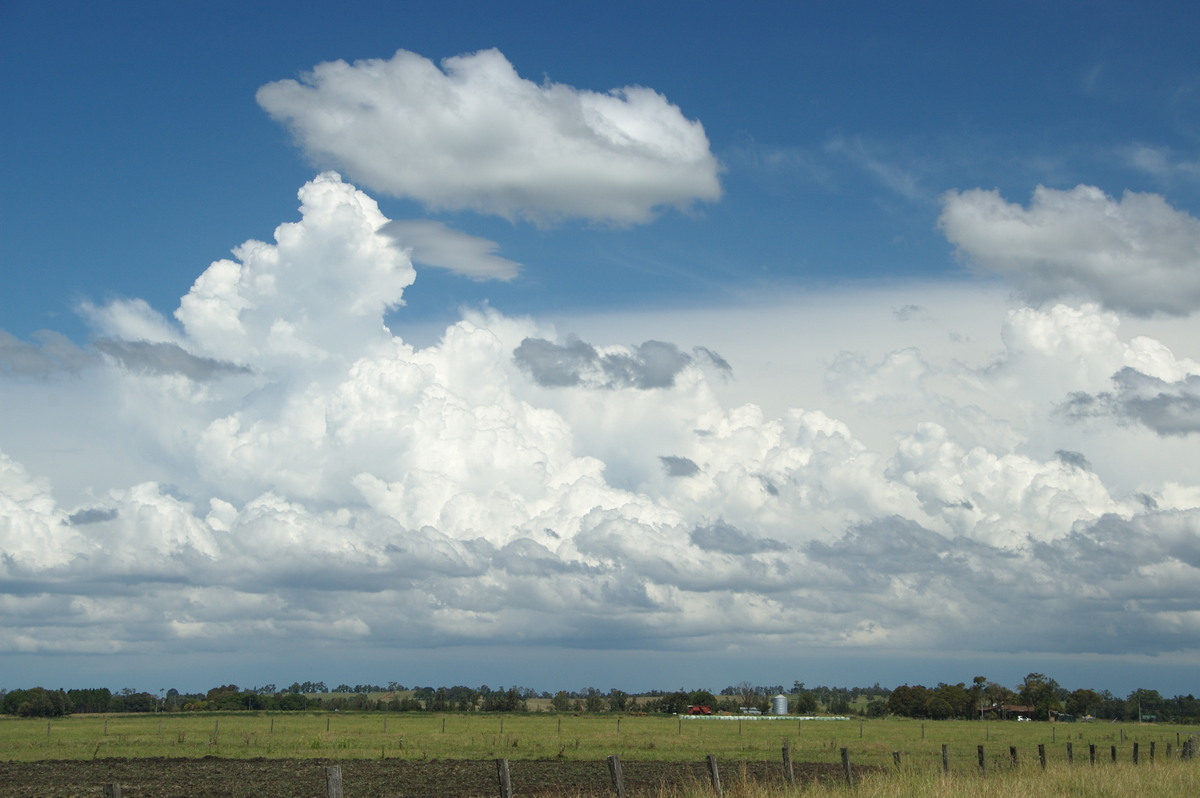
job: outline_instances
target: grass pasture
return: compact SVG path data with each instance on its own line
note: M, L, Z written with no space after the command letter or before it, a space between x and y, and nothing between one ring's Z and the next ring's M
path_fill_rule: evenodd
M758 798L798 794L782 783L781 748L787 744L794 764L814 763L807 772L838 773L843 748L848 749L852 764L878 769L861 777L852 792L830 780L801 788L801 793L866 796L950 796L1153 795L1195 795L1200 793L1200 759L1180 762L1179 748L1197 728L1167 725L922 721L899 719L834 721L678 719L672 716L560 715L546 713L441 715L397 713L202 713L150 715L81 715L49 721L0 717L0 760L17 772L21 763L64 762L81 769L140 760L180 764L199 760L242 761L247 768L267 768L273 760L285 760L311 780L324 764L342 761L349 774L372 767L428 764L487 770L492 759L507 758L519 774L557 762L596 773L598 794L606 794L605 757L618 753L622 761L665 772L676 763L700 764L712 753L728 776L726 794ZM748 786L741 783L738 763L770 763L771 778ZM691 785L652 793L661 796L708 795L712 790L694 780ZM190 795L269 795L261 791L199 791L192 787ZM986 776L978 773L978 745L984 745ZM942 774L942 744L948 747L950 776ZM1040 767L1037 745L1046 747L1047 767ZM1067 765L1067 743L1074 751L1074 765ZM1090 765L1089 746L1096 746L1096 765ZM1139 748L1139 765L1132 762L1134 743ZM1018 763L1014 767L1009 747L1017 750ZM303 794L324 796L304 786ZM347 795L368 795L348 787ZM45 785L41 794L58 795ZM442 785L442 795L456 794Z

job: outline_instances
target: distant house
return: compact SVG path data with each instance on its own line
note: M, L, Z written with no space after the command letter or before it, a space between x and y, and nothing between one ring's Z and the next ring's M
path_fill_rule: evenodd
M1032 718L1036 711L1034 707L1028 706L1005 704L999 704L981 709L981 715L985 717L990 717L1003 720L1017 719L1020 720L1028 720Z

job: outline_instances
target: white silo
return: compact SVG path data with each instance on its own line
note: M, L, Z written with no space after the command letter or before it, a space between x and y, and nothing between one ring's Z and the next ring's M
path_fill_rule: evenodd
M788 714L788 700L786 696L782 694L777 694L772 699L772 704L771 711L773 715L784 716Z

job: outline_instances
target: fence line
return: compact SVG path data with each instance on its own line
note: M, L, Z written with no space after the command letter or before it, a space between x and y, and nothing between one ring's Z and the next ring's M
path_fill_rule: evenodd
M612 791L617 798L626 798L626 789L620 756L615 754L606 758ZM499 798L514 798L509 759L495 759ZM340 766L325 766L326 798L344 798L343 780ZM724 794L717 756L708 754L705 762L712 790L718 798ZM852 788L856 781L849 748L843 746L840 750L842 773L846 785ZM782 749L783 779L787 785L796 785L790 747L785 744ZM1198 746L1197 737L1193 736L1182 742L1177 758L1186 761L1194 760ZM986 773L986 749L984 745L977 745L978 770L981 775ZM107 784L102 787L105 798L121 798L121 785ZM1011 769L1020 767L1017 747L1010 745L1007 759ZM950 773L949 745L942 744L942 767L944 772ZM1045 770L1047 764L1046 744L1037 744L1040 767ZM1139 744L1133 741L1129 761L1136 766L1139 762ZM1069 741L1065 746L1066 762L1073 766L1073 747ZM893 763L897 771L901 768L902 756L900 751L893 751ZM1095 744L1090 744L1090 767L1095 767ZM1112 762L1118 762L1118 745L1111 747ZM1151 745L1151 762L1155 755ZM1168 758L1171 749L1168 743Z

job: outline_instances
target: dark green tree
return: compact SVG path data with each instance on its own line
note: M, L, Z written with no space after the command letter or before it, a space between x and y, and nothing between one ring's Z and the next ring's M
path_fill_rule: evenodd
M1066 713L1080 718L1090 716L1096 716L1100 709L1103 700L1101 695L1092 689L1078 689L1069 693L1064 703L1064 708Z
M1060 688L1056 681L1040 673L1029 673L1020 687L1019 695L1024 705L1033 707L1035 720L1048 720L1051 711L1056 712L1061 711Z
M1 705L4 714L16 715L23 717L61 717L70 713L71 705L66 692L60 689L53 691L40 687L36 687L26 690L15 690L6 694Z

